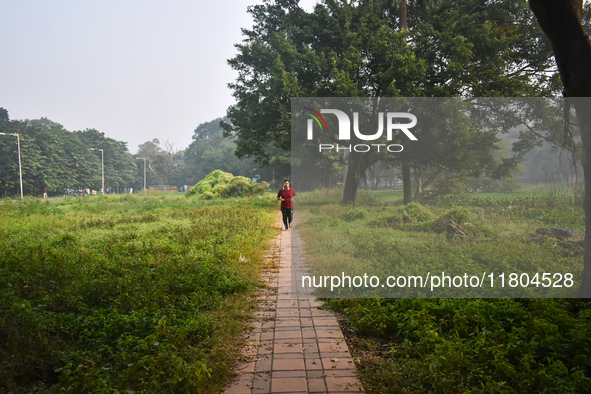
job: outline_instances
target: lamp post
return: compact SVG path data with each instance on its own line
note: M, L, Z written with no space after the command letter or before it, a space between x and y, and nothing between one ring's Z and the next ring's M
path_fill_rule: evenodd
M101 164L102 182L102 188L101 193L104 194L104 153L103 149L95 148L89 148L92 149L90 150L101 151Z
M21 201L24 201L23 194L22 171L21 163L20 142L20 135L16 133L4 133L0 132L0 135L13 135L17 137L18 157L19 165L19 169L20 189Z
M135 158L140 160L143 159L144 163L144 190L146 190L146 158Z

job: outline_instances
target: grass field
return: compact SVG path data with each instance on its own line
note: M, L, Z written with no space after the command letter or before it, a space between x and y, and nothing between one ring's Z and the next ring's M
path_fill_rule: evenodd
M342 313L345 318L349 342L358 358L360 375L366 389L375 393L472 392L591 392L591 305L584 300L553 298L463 298L479 295L462 289L457 298L428 299L428 294L415 293L412 298L330 298L326 305ZM379 275L394 274L417 275L444 269L457 273L484 270L492 271L543 272L570 271L578 278L583 266L582 247L569 241L536 234L538 228L565 227L582 230L584 214L580 206L580 194L569 189L547 189L508 194L479 194L439 197L404 206L400 192L359 192L356 207L340 205L339 191L319 191L300 195L302 221L298 226L303 236L315 275L335 275L343 271L352 276L367 273ZM465 232L462 237L442 225L451 219ZM340 297L351 293L324 290L318 294ZM544 296L560 297L560 288Z
M149 193L136 196L124 195L42 202L38 200L0 204L0 392L138 392L217 393L232 375L232 367L239 356L231 345L240 341L258 279L262 254L273 232L276 204L272 194L260 199L238 199L222 201L198 201L164 193ZM472 392L591 392L591 305L583 300L552 298L372 298L330 298L325 305L342 313L349 344L358 360L358 369L366 390L377 393ZM513 270L569 270L578 274L582 268L582 248L549 236L532 236L538 228L563 227L583 230L580 195L566 189L547 189L508 194L479 194L435 198L402 207L400 192L359 192L356 207L341 206L338 191L301 192L298 199L297 226L303 235L315 274L346 268L352 274L363 271L408 273L454 265L457 270L509 267ZM461 226L466 236L450 235L440 223L451 218Z
M101 196L50 202L30 201L0 205L0 360L0 392L25 393L40 391L57 392L164 392L193 393L218 392L232 375L232 366L238 356L229 344L241 339L253 292L258 283L258 273L263 252L273 234L270 224L274 218L274 199L239 199L227 201L220 205L213 202L199 202L180 196L163 193L148 193L143 195Z

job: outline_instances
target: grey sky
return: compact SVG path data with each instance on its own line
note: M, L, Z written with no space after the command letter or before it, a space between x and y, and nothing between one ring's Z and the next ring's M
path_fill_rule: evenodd
M252 26L252 20L246 10L248 5L263 2L258 0L207 1L199 0L173 0L169 1L123 0L82 1L64 0L0 0L0 106L8 110L11 119L33 119L45 117L61 124L70 131L94 128L115 139L127 142L130 152L135 153L139 144L154 138L175 142L176 148L185 148L190 144L193 131L197 125L224 115L227 107L235 102L227 85L237 77L226 61L237 53L234 44L242 41L241 28ZM300 4L309 10L317 0L303 0Z

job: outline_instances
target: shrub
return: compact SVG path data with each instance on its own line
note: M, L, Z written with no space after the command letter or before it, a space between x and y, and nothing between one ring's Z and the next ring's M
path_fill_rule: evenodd
M199 199L211 199L237 197L244 197L250 194L262 194L269 185L266 181L256 184L246 177L236 176L219 170L215 170L209 174L186 193L186 197L193 196Z
M398 229L407 224L417 224L432 220L432 215L429 210L425 209L418 203L412 203L407 205L397 206L392 209L387 210L384 214L372 221L372 225L382 227L386 227Z
M358 208L352 208L343 215L343 220L350 222L356 220L364 219L366 216L367 212Z

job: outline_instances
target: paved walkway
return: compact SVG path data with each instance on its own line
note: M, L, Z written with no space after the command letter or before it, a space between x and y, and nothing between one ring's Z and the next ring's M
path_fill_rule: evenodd
M258 298L258 310L255 314L255 320L250 323L252 328L246 335L246 345L243 351L243 363L238 366L239 376L227 387L226 394L274 393L341 393L362 392L361 385L356 377L355 366L337 321L332 311L318 309L322 303L309 294L308 289L297 287L298 280L307 268L302 257L302 243L297 230L288 231L282 231L276 238L267 260L269 264L264 277L269 286L262 290Z

